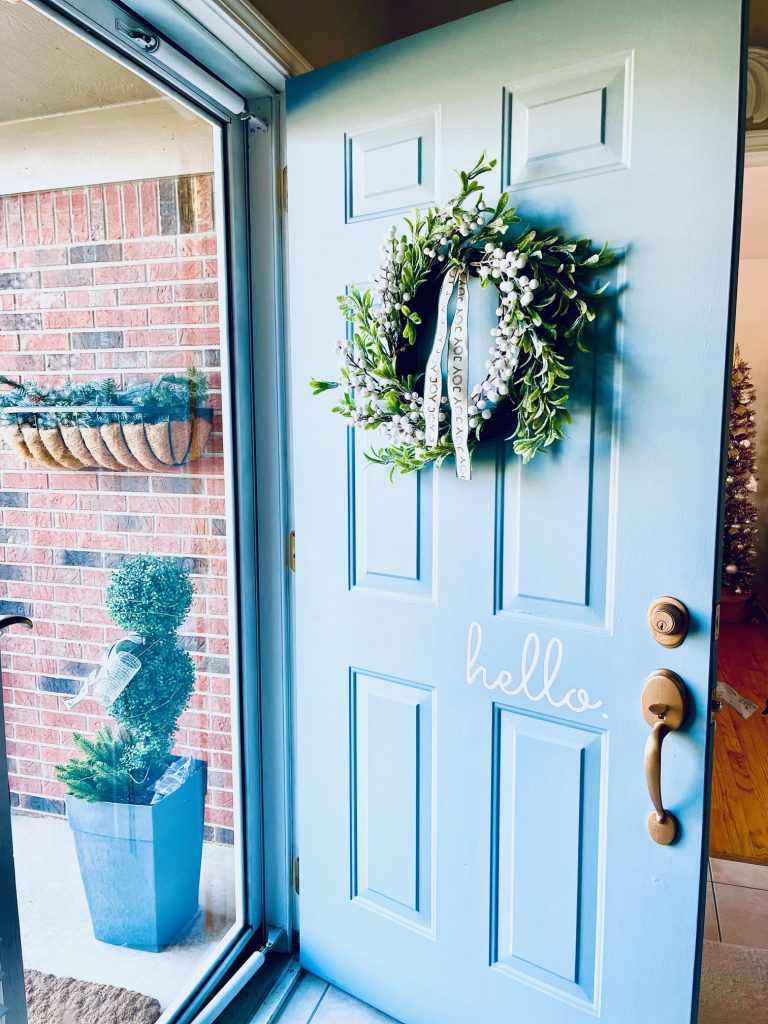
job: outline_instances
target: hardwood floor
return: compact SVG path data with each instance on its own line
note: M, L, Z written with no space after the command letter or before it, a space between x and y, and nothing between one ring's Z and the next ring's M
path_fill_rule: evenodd
M717 717L711 802L710 856L768 864L768 718L758 711L745 721L726 705ZM768 624L722 624L718 652L718 678L728 683L741 694L755 701L762 710L768 695Z

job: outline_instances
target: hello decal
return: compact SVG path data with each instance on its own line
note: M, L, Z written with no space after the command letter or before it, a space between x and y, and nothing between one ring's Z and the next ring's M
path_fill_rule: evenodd
M521 676L519 682L515 682L511 672L505 669L499 672L495 679L491 680L486 668L479 662L482 644L482 630L478 621L473 621L468 627L466 681L471 687L478 679L487 690L501 690L508 697L523 695L534 704L546 700L554 709L564 708L579 713L600 709L604 703L600 700L592 702L589 694L584 688L570 688L559 698L554 688L563 661L563 644L559 637L552 637L546 645L544 652L541 683L533 680L540 661L542 644L538 635L532 632L527 635L523 644L521 659Z

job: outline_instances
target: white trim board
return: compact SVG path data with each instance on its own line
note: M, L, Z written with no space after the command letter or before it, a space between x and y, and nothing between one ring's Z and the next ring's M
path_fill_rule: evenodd
M282 91L284 79L312 70L313 66L248 0L177 0L178 5L194 16L256 70L278 91Z
M0 166L0 195L75 187L112 182L204 173L213 171L213 134L211 125L177 102L163 97L92 110L74 112L0 124L0 151L6 155Z
M745 164L748 166L763 165L768 164L768 130L750 130L745 133Z

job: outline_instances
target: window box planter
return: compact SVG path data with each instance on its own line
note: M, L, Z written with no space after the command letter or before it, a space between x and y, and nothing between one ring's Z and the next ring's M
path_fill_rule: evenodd
M193 772L179 788L152 805L100 802L91 802L70 796L66 798L68 819L75 841L79 865L95 935L99 941L149 951L159 951L173 942L197 915L198 908L203 836L204 799L207 786L207 767L205 761L195 760Z
M166 472L170 469L200 459L212 431L213 409L208 407L198 408L191 417L188 408L132 406L17 406L2 411L4 422L0 427L0 435L5 445L26 460L39 463L51 469L106 469L114 471Z

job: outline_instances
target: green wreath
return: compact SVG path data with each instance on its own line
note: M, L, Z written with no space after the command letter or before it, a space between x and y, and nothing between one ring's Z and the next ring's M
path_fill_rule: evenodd
M563 437L570 418L567 408L572 369L568 359L573 350L587 351L583 330L596 317L592 302L607 286L592 288L590 274L614 261L607 245L595 252L587 239L572 241L531 229L511 241L506 236L511 225L520 221L505 191L493 207L486 204L479 178L497 165L483 155L472 170L460 173L461 189L442 209L432 206L405 219L408 230L400 235L393 226L384 238L381 262L370 290L351 289L337 300L351 328L351 338L337 343L341 381L310 381L314 395L339 387L343 393L332 410L365 430L380 430L388 444L365 454L370 461L407 473L456 455L458 476L468 479L471 450L479 441L504 434L525 461ZM500 291L485 377L469 391L467 382L468 340L466 333L469 274ZM422 319L415 306L418 294L440 286L435 340L424 368L418 366L417 329ZM447 395L443 396L443 351L448 346ZM457 297L452 326L448 327L448 304L454 292Z

